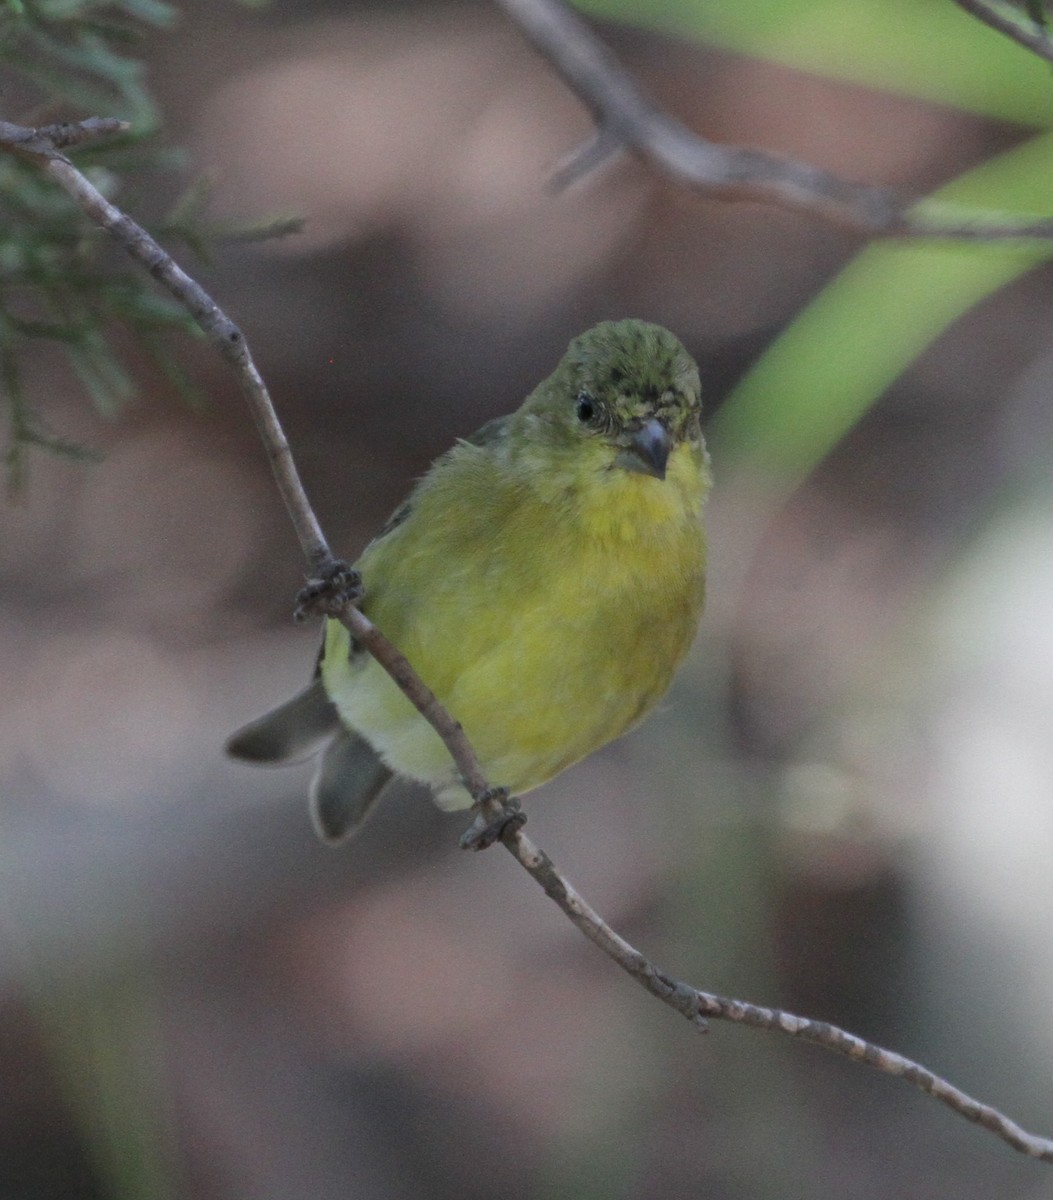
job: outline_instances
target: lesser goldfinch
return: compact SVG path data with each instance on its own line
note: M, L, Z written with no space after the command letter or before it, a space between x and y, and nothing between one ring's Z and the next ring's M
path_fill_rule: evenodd
M603 323L574 339L554 372L511 415L491 421L438 459L355 563L365 587L361 608L401 651L466 731L489 781L519 795L538 786L635 725L661 698L693 638L703 604L706 548L701 512L711 482L700 424L700 383L697 367L675 335L655 324L627 320ZM357 829L386 783L397 773L429 784L440 806L453 810L471 805L443 743L381 667L330 618L313 680L298 696L235 733L226 744L231 755L256 762L289 762L326 746L310 788L312 818L323 840L341 841Z

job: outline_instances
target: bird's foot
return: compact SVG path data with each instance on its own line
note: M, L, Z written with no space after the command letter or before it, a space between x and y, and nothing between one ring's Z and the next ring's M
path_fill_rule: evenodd
M312 616L338 616L348 604L355 604L363 597L364 590L360 573L342 560L328 559L319 566L314 574L296 596L297 607L294 611L294 620L301 622Z
M476 814L472 824L460 839L461 849L484 850L503 838L505 834L514 832L526 824L526 816L523 812L519 800L509 796L506 788L491 788L476 800L475 806Z

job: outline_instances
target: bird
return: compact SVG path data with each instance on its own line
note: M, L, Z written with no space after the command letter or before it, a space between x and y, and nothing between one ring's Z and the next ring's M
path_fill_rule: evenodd
M573 339L555 369L512 414L489 421L436 460L354 564L365 590L358 606L403 654L467 734L488 780L517 796L533 790L638 724L662 697L693 641L705 599L706 543L703 510L712 479L701 427L701 386L697 366L678 338L662 326L636 319L604 321ZM328 617L312 680L298 695L232 734L225 749L236 758L262 764L282 764L321 754L309 791L312 821L322 840L336 845L356 833L391 778L402 776L427 784L440 808L455 810L473 803L439 737L388 675L337 620Z

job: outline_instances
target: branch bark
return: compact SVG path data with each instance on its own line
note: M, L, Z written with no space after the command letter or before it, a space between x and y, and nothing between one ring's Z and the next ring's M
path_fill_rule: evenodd
M626 148L676 183L711 197L726 200L754 200L805 212L872 236L931 237L976 241L1053 238L1053 218L1022 221L993 214L962 217L961 211L928 199L922 206L889 188L848 181L808 163L750 148L724 145L708 141L662 110L646 95L589 25L562 0L495 0L592 114L599 131L557 172L557 184L576 181L605 161L620 147ZM955 0L964 7L988 8L979 0Z
M445 742L481 812L505 847L581 932L644 988L704 1031L708 1019L719 1019L769 1030L816 1044L889 1075L904 1079L964 1117L993 1132L1014 1149L1045 1162L1053 1162L1053 1141L1027 1132L996 1109L973 1098L922 1065L829 1024L696 989L661 970L610 927L541 850L524 833L506 807L502 790L491 788L460 725L449 714L403 656L357 608L346 604L339 617L384 667ZM61 187L184 307L234 370L246 396L307 561L317 575L338 568L309 503L266 386L254 362L244 334L196 281L189 277L147 232L103 197L48 138L47 132L0 123L0 148L33 161ZM98 129L86 121L83 136L94 136Z

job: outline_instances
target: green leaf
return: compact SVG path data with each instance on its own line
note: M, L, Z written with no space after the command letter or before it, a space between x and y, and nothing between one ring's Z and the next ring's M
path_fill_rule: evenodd
M151 25L159 27L171 27L179 20L179 11L174 5L166 3L162 0L121 0L119 7L131 17Z
M775 341L740 382L712 424L711 438L721 458L739 457L772 474L783 497L795 488L906 368L960 315L1035 265L1053 258L1053 247L1043 243L966 244L926 240L872 245L853 260ZM968 172L935 194L932 199L1030 216L1052 205L1047 183L1053 170L1053 135L1043 135Z
M185 405L197 411L204 411L207 407L207 396L189 374L180 359L170 351L162 338L153 333L143 333L141 337L142 342L161 374L173 389Z
M1045 29L1047 22L1047 15L1044 0L1023 0L1023 4L1026 11L1034 23L1040 27Z
M135 394L135 386L100 333L92 330L80 339L65 346L74 370L99 412L106 416L115 416Z
M579 7L592 14L693 37L721 47L829 77L898 92L1034 127L1053 126L1053 92L1048 63L961 11L951 0L741 0L701 3L696 0L579 0Z

